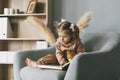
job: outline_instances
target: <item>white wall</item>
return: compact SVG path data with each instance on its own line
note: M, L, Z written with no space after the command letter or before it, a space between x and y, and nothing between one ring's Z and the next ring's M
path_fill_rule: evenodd
M93 12L93 16L91 21L90 24L89 28L86 29L87 32L120 32L120 11L119 7L120 0L54 0L54 21L60 21L61 18L64 18L72 22L77 23L77 22L82 15L87 11L91 11Z

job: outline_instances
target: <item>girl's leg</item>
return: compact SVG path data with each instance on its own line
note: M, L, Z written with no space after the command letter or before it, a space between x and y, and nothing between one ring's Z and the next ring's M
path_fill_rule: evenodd
M39 63L42 64L58 64L58 62L55 55L51 54L49 54L41 58L37 61L38 65Z
M58 64L58 62L55 55L51 54L49 54L41 58L37 61L32 60L28 58L26 58L25 62L27 63L25 64L31 67L35 67L34 68L38 66L38 65L51 64Z
M27 66L34 67L34 68L37 67L38 63L37 65L37 62L32 60L28 58L26 58L25 62Z

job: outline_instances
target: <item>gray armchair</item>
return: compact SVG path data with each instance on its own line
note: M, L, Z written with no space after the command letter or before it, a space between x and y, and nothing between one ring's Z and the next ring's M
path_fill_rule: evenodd
M25 65L25 62L24 62L27 57L35 60L39 59L39 58L44 56L49 53L55 53L55 49L54 45L50 47L47 49L38 50L22 51L16 53L14 61L14 74L15 80L120 80L120 33L85 33L81 35L81 39L84 44L86 48L86 52L85 53L76 55L71 62L71 63L69 66L67 71L54 70L50 70L34 68L29 67Z

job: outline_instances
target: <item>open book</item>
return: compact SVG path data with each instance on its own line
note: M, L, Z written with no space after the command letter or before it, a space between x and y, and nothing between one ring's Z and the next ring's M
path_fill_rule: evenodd
M58 65L38 65L38 68L44 69L48 69L59 70L66 70L68 67L70 63L70 62L67 63L62 66Z

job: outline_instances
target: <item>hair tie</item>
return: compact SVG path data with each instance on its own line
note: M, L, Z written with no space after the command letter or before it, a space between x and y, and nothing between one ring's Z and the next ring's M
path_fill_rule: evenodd
M67 20L64 19L61 19L61 22L57 24L60 25Z
M76 26L72 23L70 27L70 29L72 29L73 33L75 31L74 26Z

